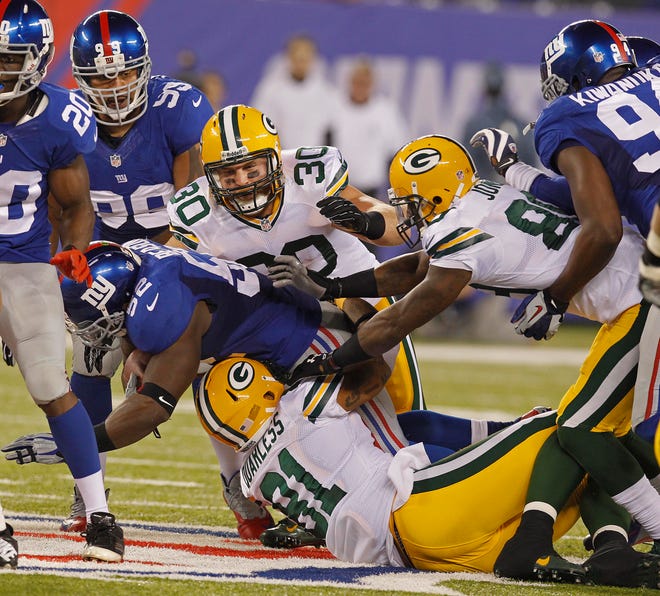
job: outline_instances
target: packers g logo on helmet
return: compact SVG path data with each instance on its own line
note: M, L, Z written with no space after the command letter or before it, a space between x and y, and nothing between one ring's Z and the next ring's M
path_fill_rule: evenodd
M268 205L273 204L272 212L277 209L283 193L283 183L280 140L276 127L268 117L257 109L243 105L232 105L222 109L207 122L201 134L201 156L211 191L218 202L230 211L247 217L260 216ZM236 170L242 168L252 168L255 173L263 170L263 175L242 184L236 181Z
M424 227L435 217L448 209L454 200L460 198L470 190L476 180L476 170L472 159L463 146L449 137L438 135L427 135L419 138L403 146L392 159L389 173L391 187L388 192L390 203L396 207L399 221L397 230L404 241L409 247L413 247L418 243ZM411 230L417 229L417 236L413 237Z
M284 385L275 379L265 365L257 361L241 357L232 357L217 363L205 374L195 395L195 407L201 423L208 434L239 451L244 451L252 447L261 437L268 428L268 424L276 409L284 389Z
M424 148L414 152L405 159L402 166L405 172L412 175L423 173L429 171L439 163L441 158L440 154L436 149L430 148Z

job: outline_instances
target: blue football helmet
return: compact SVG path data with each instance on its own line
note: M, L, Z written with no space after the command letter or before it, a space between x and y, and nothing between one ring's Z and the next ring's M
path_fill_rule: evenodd
M46 74L47 68L54 55L54 36L52 22L41 5L34 0L11 0L0 3L0 55L14 55L22 57L23 63L19 70L7 69L1 64L0 79L0 105L4 105L15 98L26 94L38 86ZM7 82L16 81L11 89L7 89Z
M640 67L644 66L650 63L656 63L660 58L660 44L648 38L640 36L627 36L626 38L635 57L637 65Z
M635 65L634 58L626 39L615 27L604 22L595 20L581 20L573 23L563 28L545 48L541 61L541 70L542 92L544 99L550 101L560 96L578 91L586 87L596 85L609 70L619 66L627 66L632 69Z
M85 253L93 280L91 288L84 282L78 283L67 277L61 277L61 288L64 304L64 308L68 318L67 325L72 334L78 335L84 345L100 349L110 349L114 337L119 337L125 334L124 322L125 316L125 309L129 302L137 281L140 264L139 257L127 249L113 242L101 241L91 243Z
M148 102L147 87L151 73L151 61L148 51L148 41L142 26L129 15L118 11L102 10L89 16L78 25L71 38L70 53L74 78L97 117L104 125L118 126L136 121L146 112ZM137 75L135 80L117 85L116 80L123 72L135 69ZM96 87L90 84L90 77L103 77L108 80Z

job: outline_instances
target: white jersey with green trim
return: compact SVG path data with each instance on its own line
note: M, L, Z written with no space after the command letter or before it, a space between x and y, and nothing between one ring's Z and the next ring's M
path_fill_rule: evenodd
M329 220L320 213L316 203L324 197L338 193L348 182L348 170L339 150L333 147L307 147L281 152L284 178L284 196L281 204L273 215L261 221L241 218L231 213L214 199L210 192L206 178L202 177L177 193L168 205L171 227L176 238L190 247L199 251L242 263L264 273L274 257L281 254L294 255L308 268L332 276L343 276L376 266L378 261L357 238L346 232L336 229Z
M472 272L470 285L476 288L502 295L522 296L549 287L564 269L575 242L580 226L577 217L564 214L555 207L507 185L481 180L462 198L454 203L451 208L433 220L423 233L423 246L430 258L430 265L444 268L463 269ZM624 234L615 254L606 267L577 294L570 303L569 312L603 323L609 323L625 310L640 302L642 297L637 287L638 277L638 263L643 247L643 237L631 228L624 225Z
M394 456L375 447L373 438L357 413L347 413L336 401L342 377L336 376L328 380L318 379L302 382L283 396L265 434L247 454L240 471L243 494L258 501L271 503L317 536L325 538L328 549L340 560L388 565L402 565L389 531L389 520L395 496L403 503L411 493L413 468L428 466L429 461L421 445L404 448Z

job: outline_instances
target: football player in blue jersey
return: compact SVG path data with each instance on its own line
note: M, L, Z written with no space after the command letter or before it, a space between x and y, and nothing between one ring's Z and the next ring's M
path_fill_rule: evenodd
M52 23L43 8L35 0L3 0L0 4L0 143L0 201L4 215L0 220L0 288L4 306L0 314L0 334L13 353L33 400L44 412L59 449L65 456L79 492L84 495L87 530L83 558L120 562L124 551L123 533L108 510L97 448L89 416L71 389L65 367L65 331L62 302L56 271L50 264L48 198L49 192L61 211L59 234L64 248L51 262L64 273L84 282L90 276L83 253L92 237L94 216L89 194L89 179L84 157L95 149L96 126L91 108L83 98L63 88L41 82L54 53ZM14 567L17 563L17 552L12 557L8 544L17 549L10 527L0 514L0 562Z
M102 10L85 18L76 28L71 39L70 54L74 76L79 88L78 95L89 101L98 125L99 137L95 151L84 156L90 174L91 198L96 214L94 239L121 242L135 238L148 238L164 244L170 236L166 205L176 190L202 175L198 146L201 130L213 112L209 102L199 90L186 83L168 77L152 75L147 36L139 23L128 14L112 10ZM86 347L74 336L72 388L84 404L94 424L103 421L112 409L111 378L123 358L117 342L97 348ZM70 514L60 525L63 531L81 531L85 528L84 503L76 489ZM106 459L102 453L101 462L104 472Z

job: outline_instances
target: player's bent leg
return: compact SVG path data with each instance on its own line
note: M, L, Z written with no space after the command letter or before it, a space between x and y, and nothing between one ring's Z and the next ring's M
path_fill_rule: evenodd
M523 479L529 476L538 452L545 441L555 430L553 411L520 422L488 438L477 446L469 447L444 461L415 472L412 493L407 502L391 514L398 531L398 538L414 568L442 571L473 571L492 572L498 555L503 545L515 532L525 501L527 486ZM566 532L580 515L576 505L562 510L557 524L557 533ZM545 566L549 574L559 562L552 560L553 566ZM498 494L497 502L493 502L491 494ZM576 565L575 572L580 573L581 569ZM455 503L462 503L458 510Z

